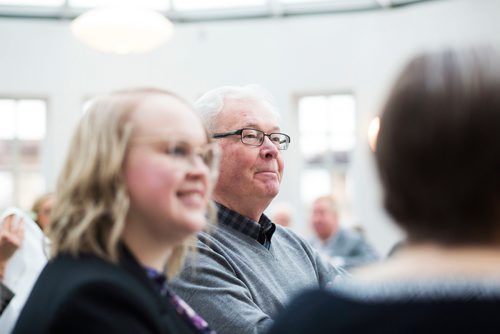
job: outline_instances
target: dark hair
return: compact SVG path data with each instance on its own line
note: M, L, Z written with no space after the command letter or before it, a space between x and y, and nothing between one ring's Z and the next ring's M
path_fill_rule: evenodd
M383 110L375 155L384 191L384 205L398 224L406 230L410 241L433 241L445 244L463 244L486 243L498 241L500 216L500 55L491 49L469 49L465 50L448 50L437 53L417 56L407 64L397 80Z

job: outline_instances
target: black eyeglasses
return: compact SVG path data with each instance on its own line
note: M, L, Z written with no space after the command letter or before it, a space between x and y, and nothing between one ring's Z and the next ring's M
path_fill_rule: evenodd
M283 133L271 133L267 134L263 131L251 128L244 128L242 129L228 132L212 134L212 138L216 139L234 135L240 135L241 141L244 144L254 146L261 146L263 143L266 136L269 138L272 143L276 145L279 150L285 150L288 148L290 141L290 137Z

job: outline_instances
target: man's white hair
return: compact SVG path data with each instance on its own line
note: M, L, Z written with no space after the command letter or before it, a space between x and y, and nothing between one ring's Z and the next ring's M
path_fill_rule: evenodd
M239 86L224 86L210 90L201 96L194 104L195 109L201 118L203 123L209 132L213 133L216 129L217 123L217 117L223 109L225 104L229 100L237 100L253 102L254 101L264 102L268 104L271 110L278 120L280 117L278 110L275 105L275 100L271 94L258 85L250 84L251 85Z

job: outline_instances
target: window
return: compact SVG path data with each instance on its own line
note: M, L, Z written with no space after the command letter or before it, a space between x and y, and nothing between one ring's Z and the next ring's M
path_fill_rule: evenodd
M356 105L354 96L350 94L331 94L327 95L320 95L302 96L298 100L299 147L303 163L301 175L301 195L303 203L308 207L317 196L332 194L336 196L340 205L345 206L347 174L350 166L351 156L356 143Z
M237 8L255 6L261 6L266 5L268 0L173 0L173 5L174 3L176 9L181 10L204 10L209 9L232 8Z
M137 7L163 11L170 9L170 2L166 0L69 0L69 6L75 8L91 8L107 6L135 6Z
M46 132L46 118L47 108L46 101L38 99L0 99L0 185L0 209L13 205L25 209L29 209L34 199L45 190L45 182L41 172L41 148Z
M60 19L72 19L89 9L106 6L130 6L157 10L169 16L173 21L180 22L221 19L228 19L263 17L273 18L277 16L336 13L348 11L361 11L384 10L394 7L417 4L426 0L282 0L0 0L0 15Z
M21 6L42 6L53 7L60 6L64 5L64 0L0 0L0 5Z

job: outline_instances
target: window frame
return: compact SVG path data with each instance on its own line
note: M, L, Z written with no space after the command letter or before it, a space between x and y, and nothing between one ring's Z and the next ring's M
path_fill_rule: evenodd
M11 164L7 166L0 166L0 172L10 173L12 176L12 190L10 203L0 203L1 205L21 207L23 209L30 209L26 207L26 201L23 206L22 199L20 192L22 185L21 177L24 173L28 174L32 173L39 176L42 182L41 188L38 192L25 196L25 198L30 198L33 200L42 193L46 191L47 185L47 180L44 174L44 149L47 140L48 134L50 115L50 99L46 96L35 94L0 94L0 100L13 100L17 103L24 100L35 100L44 102L45 106L45 133L43 138L39 139L39 159L36 166L23 166L21 160L21 152L22 146L21 142L26 141L30 141L33 139L20 139L16 133L12 140L13 148L13 158ZM4 209L4 207L0 207L0 209Z
M311 198L305 198L301 196L300 200L305 207L309 207L313 198L319 196L332 194L337 197L340 206L347 216L351 215L350 205L348 202L348 188L350 171L352 167L352 157L360 142L358 136L360 127L359 100L354 90L350 89L336 89L332 90L310 91L297 93L293 95L294 117L295 126L294 126L298 139L294 141L298 144L298 156L300 160L299 174L300 182L299 190L301 194L310 193L302 188L303 181L303 177L308 170L325 170L329 176L329 192L322 192ZM301 146L303 132L301 131L299 122L301 110L300 109L300 101L304 98L316 96L323 96L328 99L336 95L350 95L354 100L354 128L352 134L354 138L354 145L347 153L350 157L346 162L340 163L333 158L335 152L327 147L326 154L328 158L318 162L309 162L305 159ZM331 130L327 130L328 135L327 138L331 138L332 134ZM337 189L339 184L342 189Z

